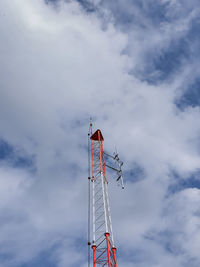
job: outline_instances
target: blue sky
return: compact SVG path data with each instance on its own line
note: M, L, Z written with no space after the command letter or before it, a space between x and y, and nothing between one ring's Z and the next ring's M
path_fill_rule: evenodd
M116 186L114 178L110 175L109 186L114 235L117 248L118 266L135 267L157 266L196 267L200 265L199 247L200 241L200 178L200 108L199 49L200 41L199 30L200 26L198 0L162 0L136 1L126 0L74 0L68 1L60 0L36 1L16 0L11 1L2 0L0 4L0 119L1 123L0 132L0 267L39 267L62 267L87 266L87 134L89 123L89 116L93 117L94 127L102 130L105 140L105 149L110 152L114 151L116 145L124 164L125 191Z

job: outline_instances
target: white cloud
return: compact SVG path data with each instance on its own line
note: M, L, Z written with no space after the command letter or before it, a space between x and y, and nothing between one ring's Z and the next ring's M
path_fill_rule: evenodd
M28 154L36 156L36 173L31 176L24 171L0 168L0 182L2 193L0 199L5 204L9 218L3 221L9 222L0 228L5 232L1 238L1 247L6 244L3 251L14 255L3 266L12 266L30 260L38 255L41 251L50 249L54 245L59 243L59 248L54 250L52 258L61 266L71 266L79 264L80 258L85 259L84 252L76 251L76 240L85 238L86 227L87 179L87 163L86 152L88 121L91 114L95 119L95 127L102 128L105 139L105 147L112 152L115 143L125 163L124 168L129 171L135 162L145 169L145 178L137 183L127 183L126 190L122 192L111 186L114 229L117 241L123 251L129 243L130 254L136 249L143 247L146 262L134 263L130 256L125 266L146 266L149 257L151 266L170 266L181 266L180 259L166 251L162 243L145 239L145 234L163 221L162 213L167 204L165 197L171 178L169 172L174 169L185 177L199 167L200 159L197 144L199 130L199 109L190 109L180 112L173 103L180 83L178 75L173 81L154 86L126 74L132 65L140 67L144 64L139 56L147 50L155 49L156 44L168 46L173 35L182 32L177 24L164 25L164 32L154 32L153 25L147 30L150 36L147 43L141 40L142 33L136 30L129 36L134 36L134 40L116 29L110 21L106 30L102 28L101 20L94 14L85 13L74 0L68 3L60 2L56 9L40 1L13 0L12 4L5 0L0 3L0 8L5 16L0 16L1 46L0 116L1 126L0 136L14 146L21 146ZM177 213L188 218L191 214L178 206L179 194L171 199ZM181 228L183 233L197 231L198 217L193 218L186 227ZM194 246L189 242L184 248L188 255L192 255L198 260L197 248L198 240L196 240ZM129 56L122 53L127 46L134 48ZM189 197L184 199L186 206L195 191L188 190ZM175 227L162 224L162 230ZM160 257L155 260L156 251L160 251ZM169 221L174 214L168 213ZM120 259L121 265L125 262ZM196 202L191 205L196 207Z

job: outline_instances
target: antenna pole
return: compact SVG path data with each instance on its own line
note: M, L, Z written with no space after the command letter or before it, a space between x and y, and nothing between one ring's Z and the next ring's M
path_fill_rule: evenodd
M90 193L90 179L91 181L90 172L90 154L91 150L90 145L90 129L89 127L88 136L88 267L90 267L90 257L91 259L90 252L90 244L91 246L90 237L90 209L91 211L90 204L90 198L91 200Z

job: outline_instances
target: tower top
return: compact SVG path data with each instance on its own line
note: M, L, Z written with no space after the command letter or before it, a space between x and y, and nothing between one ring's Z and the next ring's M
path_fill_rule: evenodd
M102 134L100 130L99 129L89 138L92 140L98 141L99 140L98 137L98 131L100 134L100 141L103 141L104 139Z

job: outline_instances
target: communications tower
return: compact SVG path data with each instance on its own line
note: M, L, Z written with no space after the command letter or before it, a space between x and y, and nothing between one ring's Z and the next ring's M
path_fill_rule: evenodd
M88 135L88 163L89 167L88 172L88 191L89 193L88 204L88 266L90 267L90 256L92 259L92 267L104 266L113 267L117 267L116 248L114 242L110 209L108 193L108 183L106 173L106 167L109 167L117 172L118 176L117 181L121 180L122 187L124 189L121 169L122 163L119 159L118 155L111 156L104 152L103 143L104 139L102 133L98 128L93 134L92 123L90 123L90 127ZM105 155L109 156L115 160L118 164L119 169L110 166L105 163ZM92 247L92 257L89 255ZM90 229L92 229L92 233L90 237ZM92 214L90 219L90 210ZM92 194L90 193L92 190Z

